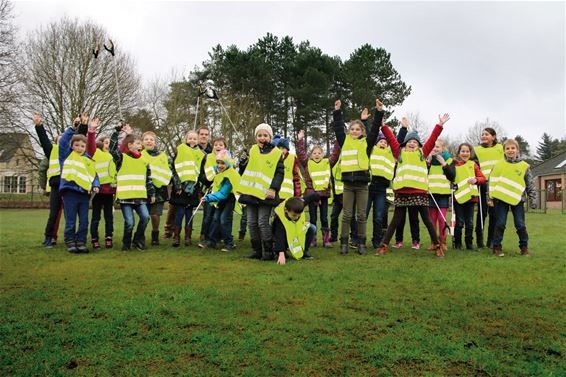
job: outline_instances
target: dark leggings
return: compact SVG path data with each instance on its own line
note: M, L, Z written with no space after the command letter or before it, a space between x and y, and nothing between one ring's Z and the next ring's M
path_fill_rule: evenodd
M396 207L394 211L393 219L389 225L382 241L382 244L388 245L398 225L401 221L407 207ZM431 241L434 245L439 243L435 228L431 220L429 215L428 206L414 206L420 214L421 218L429 233Z
M310 203L309 206L310 223L317 226L318 215L317 211L320 210L320 214L321 228L322 231L328 231L328 198L320 198L320 206L315 203Z

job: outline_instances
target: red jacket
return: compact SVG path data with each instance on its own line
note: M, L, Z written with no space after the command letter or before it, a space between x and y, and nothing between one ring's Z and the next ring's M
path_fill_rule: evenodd
M96 131L89 129L87 133L87 152L90 156L94 156L94 153L95 155L97 149L96 144L96 136L95 132ZM104 194L112 194L116 193L116 187L113 187L111 184L107 183L105 184L101 184L99 193Z
M394 157L397 161L401 150L400 144L391 130L386 124L380 128L388 142L388 143L391 148ZM441 125L437 124L433 130L429 138L422 147L422 151L424 156L428 156L434 147L436 141L444 128ZM395 193L402 194L427 194L429 191L412 188L402 188L398 190L395 190Z

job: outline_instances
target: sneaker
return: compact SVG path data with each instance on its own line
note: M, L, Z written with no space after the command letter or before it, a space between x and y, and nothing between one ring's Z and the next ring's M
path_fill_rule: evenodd
M53 243L52 239L46 239L43 244L45 248L49 248L47 249L53 248Z
M304 260L312 260L315 258L309 253L305 253L301 259Z
M529 252L529 251L527 246L522 246L520 247L521 253L521 255L526 257L530 257L532 255Z
M375 255L377 256L381 256L387 253L388 251L388 246L387 244L383 244L376 250Z
M57 244L57 240L56 238L52 238L51 243L52 246L56 246Z
M415 250L419 250L420 248L420 242L416 241L413 241L412 244L411 248Z
M66 242L67 250L68 252L73 253L77 253L79 252L76 244L73 240L72 242Z
M399 249L403 247L403 241L397 241L392 247L396 249Z
M233 251L235 247L232 245L226 245L220 250L223 252L229 252Z
M81 242L77 242L76 245L77 249L79 253L89 253L89 251L85 244L86 243Z
M358 243L356 242L351 241L349 244L349 248L352 249L353 249L357 250L358 248Z
M96 239L91 241L93 249L99 249L101 247L100 242Z
M105 247L108 248L112 248L113 246L113 244L112 237L106 237L105 240Z
M144 243L138 241L134 241L133 244L133 245L137 250L141 251L145 251L146 249Z
M131 247L126 245L123 245L121 249L123 251L127 251L131 250Z

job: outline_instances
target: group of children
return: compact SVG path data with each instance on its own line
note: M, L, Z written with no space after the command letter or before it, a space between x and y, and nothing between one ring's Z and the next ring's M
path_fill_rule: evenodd
M445 256L448 224L447 211L452 204L456 219L453 237L453 248L473 250L474 207L479 206L476 239L478 248L484 247L484 224L489 219L487 243L495 255L502 256L502 240L509 208L513 212L522 256L530 256L524 216L524 203L528 194L530 204L535 205L536 194L528 164L521 160L518 143L511 138L500 144L493 129L487 128L482 134L482 145L475 147L462 142L452 158L439 136L450 116L443 114L426 142L422 142L416 131L408 131L408 122L405 118L397 135L384 123L384 104L377 98L373 120L368 127L369 110L364 109L360 120L353 120L346 127L339 99L335 103L332 125L337 139L328 157L324 156L322 146L314 145L308 154L303 130L298 133L296 143L297 154L290 153L289 139L274 135L271 127L263 122L255 128L255 143L237 170L225 139L221 137L208 144L208 128L188 132L172 158L157 149L157 136L151 131L137 137L129 125L118 126L110 136L95 137L100 122L81 114L54 144L50 143L39 115L33 116L38 136L49 162L47 173L50 196L50 213L45 232L45 246L51 247L56 239L57 214L63 206L65 217L65 243L69 252L87 253L88 209L92 192L91 244L96 249L101 247L98 230L103 210L105 223L104 247L113 248L113 209L115 200L119 203L124 220L122 250L134 248L145 250L145 230L151 219L151 243L158 246L160 223L165 201L169 203L165 237L172 237L172 246L179 247L184 223L184 246L192 245L193 214L199 206L205 208L199 246L214 248L222 241L224 252L235 249L232 235L233 213L243 208L253 251L249 258L286 263L286 258L311 259L310 248L317 246L317 224L320 217L322 246L329 249L334 241L340 241L340 254L345 255L352 246L362 255L367 253L367 219L373 207L371 243L376 255L385 255L394 232L402 233L407 210L413 227L415 215L419 214L431 238L430 250L438 257ZM391 190L395 207L391 223L387 219ZM337 227L338 215L343 211L339 237ZM333 208L329 227L328 208L331 203ZM139 219L134 233L134 211ZM308 206L310 218L307 222L304 209Z

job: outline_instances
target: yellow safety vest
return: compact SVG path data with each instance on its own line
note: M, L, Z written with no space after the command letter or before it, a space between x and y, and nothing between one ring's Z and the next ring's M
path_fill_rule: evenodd
M334 190L336 195L339 195L343 194L344 188L343 182L341 181L342 175L340 165L341 167L340 161L333 167L332 172L334 179Z
M277 165L282 156L282 151L278 148L273 148L269 154L261 154L257 144L251 147L249 161L241 178L239 188L239 193L253 196L264 201L266 193L269 189L274 176Z
M94 161L87 157L73 152L64 160L61 178L70 182L74 182L79 186L87 191L90 191L93 182L96 175L96 169Z
M431 164L428 175L428 184L430 193L435 194L442 194L447 195L451 193L451 186L450 182L446 177L442 168L442 165L433 165ZM445 163L449 164L453 161L450 157Z
M235 193L238 188L240 180L240 175L232 168L226 168L223 172L216 174L213 179L213 187L212 192L216 192L220 190L222 181L226 178L229 180L232 186L232 192Z
M467 202L472 199L473 196L478 196L477 185L472 185L467 182L469 178L475 178L474 161L468 160L464 165L456 166L455 169L456 174L455 177L455 184L457 185L457 189L454 193L454 197L458 203L462 204Z
M192 148L186 144L180 144L177 148L177 155L174 162L176 172L181 182L192 181L197 182L200 171L200 167L205 154L199 147Z
M517 163L511 163L504 160L497 163L491 172L489 183L489 194L491 198L495 198L503 201L511 205L518 205L526 188L525 177L526 172L530 165L524 161L521 161Z
M212 152L206 155L206 160L204 170L205 175L207 180L209 181L213 181L215 174L216 174L214 168L216 164L216 154L214 150Z
M283 199L290 198L294 196L293 171L294 163L295 165L296 155L289 153L286 159L284 159L285 173L283 182L279 192L279 197Z
M365 137L358 139L353 139L350 135L346 135L345 141L342 147L340 156L342 173L360 171L367 171L369 167L369 159L366 152L367 150L367 142Z
M388 180L392 179L394 175L395 164L395 160L390 147L384 148L384 149L374 146L370 159L371 159L371 172L372 176L379 176L383 177Z
M390 204L394 203L394 198L395 198L393 189L389 187L386 190L386 199Z
M422 150L418 149L418 150L409 152L404 150L401 150L396 171L395 177L393 181L393 189L398 190L405 187L410 188L418 189L426 191L428 190L428 172L426 163L422 157Z
M307 165L308 167L308 171L311 178L312 183L314 191L321 191L325 190L329 187L330 183L331 173L330 164L328 158L324 158L318 163L311 159L310 158Z
M134 158L124 153L121 167L117 174L117 199L147 199L147 194L146 179L148 163L144 158Z
M109 152L105 152L99 149L98 148L93 156L93 159L96 164L96 172L99 178L100 184L116 184L116 176L117 172L115 163L112 156Z
M172 175L169 165L167 155L163 152L159 153L156 157L149 154L145 149L141 153L143 158L147 161L150 167L152 182L157 189L163 186L167 186L170 182Z
M296 222L289 220L284 214L286 199L275 208L275 212L284 226L288 245L291 256L295 259L300 259L303 255L306 237L306 233L310 225L306 220L305 212L304 211Z
M486 179L489 179L490 174L495 164L504 159L504 155L503 146L500 144L496 144L495 146L488 148L481 146L476 146L474 149L480 164L480 168Z
M49 164L47 172L47 179L46 192L50 192L51 190L49 183L50 178L54 176L58 176L61 174L59 160L59 148L57 144L52 144L52 150L49 157Z

